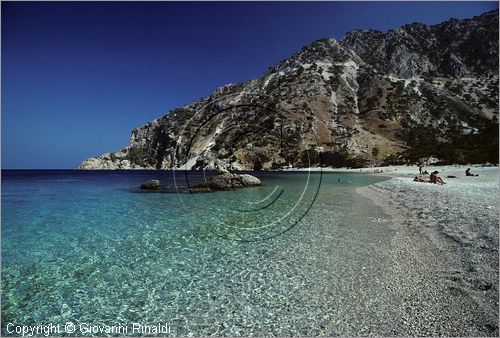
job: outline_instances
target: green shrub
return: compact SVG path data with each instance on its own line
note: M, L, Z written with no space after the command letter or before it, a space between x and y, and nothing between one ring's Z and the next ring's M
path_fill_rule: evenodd
M447 141L438 141L438 131L428 127L424 128L420 127L410 128L403 136L408 149L400 154L406 161L413 163L417 162L420 158L432 156L440 159L442 164L451 164L456 163L460 164L489 162L492 163L498 163L499 159L498 153L499 141L498 135L499 125L491 120L481 119L474 122L479 131L477 134L462 134L460 128L456 126L446 133Z
M336 168L345 167L358 168L366 166L368 164L368 160L366 158L359 156L353 156L349 154L346 149L342 149L338 151L325 151L320 154L321 165L324 166Z
M153 164L152 161L151 157L148 153L144 148L136 147L130 147L129 150L128 157L131 163L135 163L135 164L143 166L147 166Z

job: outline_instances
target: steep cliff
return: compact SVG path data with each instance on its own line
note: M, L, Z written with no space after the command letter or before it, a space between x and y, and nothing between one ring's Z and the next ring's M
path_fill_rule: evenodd
M453 19L438 25L430 26L414 23L385 33L371 30L350 32L339 42L334 39L322 39L312 43L268 70L259 79L223 86L207 97L170 112L156 120L133 130L129 145L118 151L85 160L78 169L165 169L174 168L197 169L223 167L234 169L273 169L285 166L302 167L317 165L354 166L386 162L410 161L432 155L447 161L498 161L498 10L470 19Z

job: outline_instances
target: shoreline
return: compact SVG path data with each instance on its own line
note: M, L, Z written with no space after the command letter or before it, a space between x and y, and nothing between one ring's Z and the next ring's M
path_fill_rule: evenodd
M498 336L498 227L499 167L471 167L473 173L478 173L480 177L466 177L464 171L468 166L444 166L426 167L427 171L436 169L448 184L443 185L415 182L411 179L418 173L418 167L392 168L382 173L374 172L368 174L388 176L388 180L356 189L357 193L369 199L391 217L390 228L397 231L392 243L393 268L391 272L395 285L393 289L402 300L400 308L406 328L405 335L458 336ZM457 178L445 178L454 174Z
M7 224L25 223L28 231L18 234L7 228L4 248L9 256L3 271L9 298L3 311L14 320L28 314L36 321L56 322L62 318L82 322L94 322L103 318L119 318L108 323L118 325L120 316L174 318L172 325L175 335L280 336L495 336L499 333L496 320L498 283L492 280L499 275L492 255L469 254L494 249L483 237L498 238L498 231L479 237L484 248L458 245L449 237L471 232L442 232L438 220L452 213L435 214L412 207L414 197L429 199L425 194L445 194L441 198L452 198L461 184L482 198L472 202L477 210L485 191L498 201L498 190L489 190L498 179L498 169L484 169L480 177L462 178L443 186L413 182L411 176L385 180L369 175L348 174L373 185L336 184L338 178L328 174L331 184L320 190L311 210L301 220L302 224L268 240L236 244L204 230L214 219L200 217L198 200L192 200L193 213L179 212L181 203L176 196L163 195L159 198L125 194L118 188L124 181L109 180L110 186L98 180L90 180L92 189L83 180L73 183L71 173L56 185L51 180L42 180L44 188L35 204L29 204ZM493 212L484 221L497 221L497 208L483 209L476 215L464 206L459 198L457 209L471 214L459 219L482 217L483 212ZM46 303L70 288L95 292L71 293L54 304L64 310L64 317ZM30 302L22 302L24 277L33 281L32 288L41 291L30 295ZM150 306L140 305L146 294L137 290L159 290ZM11 193L26 194L26 183L33 184L29 174ZM47 287L55 278L65 283L65 289ZM40 266L26 271L25 262L40 260ZM14 197L4 210L17 210L19 203ZM48 224L47 231L37 231L40 224ZM44 198L53 192L60 199ZM82 240L68 242L68 235ZM44 205L43 213L37 212L38 205ZM133 310L124 314L124 305ZM467 243L474 240L458 237ZM287 186L296 185L293 179ZM435 217L435 225L428 216Z
M282 171L307 171L340 172L353 172L369 174L383 174L395 175L397 176L410 174L417 175L418 173L418 165L391 165L387 166L366 167L360 168L343 168L321 167L298 168L291 170L279 170ZM471 168L472 172L476 171L480 171L487 168L494 168L499 169L498 165L484 166L481 164L468 164L466 165L455 164L451 165L433 165L423 166L423 170L430 172L434 170L439 170L443 175L446 171L455 173L458 171L461 176L467 168Z

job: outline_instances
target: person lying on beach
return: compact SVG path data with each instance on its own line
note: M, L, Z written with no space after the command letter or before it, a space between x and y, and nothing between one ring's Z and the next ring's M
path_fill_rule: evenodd
M419 175L415 176L415 177L413 181L417 182L430 183L431 183L429 179L427 179L422 175Z
M465 172L465 175L468 176L480 176L477 174L473 174L469 171L472 169L468 168Z
M446 184L442 179L441 177L437 175L440 172L436 170L430 174L430 182L436 184Z

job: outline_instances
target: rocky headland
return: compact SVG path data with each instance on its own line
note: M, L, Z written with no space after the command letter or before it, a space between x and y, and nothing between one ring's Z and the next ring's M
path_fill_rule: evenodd
M430 155L449 163L498 162L498 10L469 19L451 19L438 25L409 24L387 32L358 30L348 33L340 41L330 38L317 40L267 70L260 78L221 87L208 96L170 112L159 118L133 130L129 145L122 149L83 161L77 169L214 169L218 167L243 170L267 170L288 167L298 168L316 166L348 167L413 162Z

